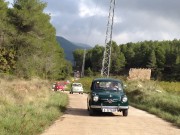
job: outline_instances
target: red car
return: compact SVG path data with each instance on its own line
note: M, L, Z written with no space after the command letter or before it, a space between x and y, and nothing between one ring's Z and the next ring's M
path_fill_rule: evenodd
M65 86L64 85L60 83L56 83L54 90L55 91L61 90L59 91L64 91Z

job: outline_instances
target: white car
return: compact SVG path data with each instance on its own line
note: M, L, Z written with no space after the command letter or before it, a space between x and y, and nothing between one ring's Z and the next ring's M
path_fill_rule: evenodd
M72 83L71 90L70 89L70 94L76 93L83 94L83 87L81 83Z

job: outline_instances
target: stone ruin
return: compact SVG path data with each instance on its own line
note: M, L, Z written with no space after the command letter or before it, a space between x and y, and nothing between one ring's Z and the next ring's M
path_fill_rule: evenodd
M150 80L151 76L151 69L140 68L136 69L138 68L131 68L129 71L129 75L127 79L130 80Z

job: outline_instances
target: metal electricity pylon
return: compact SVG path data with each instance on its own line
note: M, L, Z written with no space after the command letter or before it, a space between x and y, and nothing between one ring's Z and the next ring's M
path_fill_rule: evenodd
M84 72L85 62L86 50L87 49L84 49L83 60L82 69L81 73L81 77L84 77Z
M109 13L107 27L106 33L105 44L105 48L103 57L102 66L101 72L101 76L105 77L109 77L110 66L111 60L111 52L112 36L113 26L114 20L114 16L115 4L116 4L115 0L110 0L110 4Z

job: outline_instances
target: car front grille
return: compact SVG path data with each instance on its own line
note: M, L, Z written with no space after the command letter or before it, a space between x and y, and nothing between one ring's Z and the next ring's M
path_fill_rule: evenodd
M118 99L101 99L102 104L103 103L107 103L111 104L112 103L117 103L118 101Z

